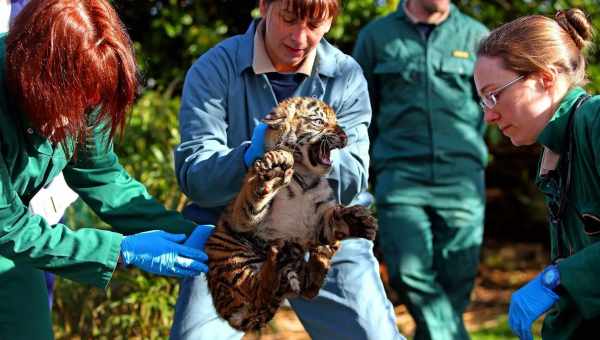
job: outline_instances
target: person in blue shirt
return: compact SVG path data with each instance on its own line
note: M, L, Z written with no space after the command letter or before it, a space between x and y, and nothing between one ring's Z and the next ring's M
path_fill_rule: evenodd
M337 112L338 121L349 137L348 147L332 152L332 170L328 177L339 202L350 205L357 195L367 189L369 157L368 127L371 119L371 110L366 81L358 64L324 39L341 7L339 0L308 1L304 0L260 0L259 7L262 18L252 22L246 33L225 40L201 56L187 72L180 111L181 144L175 149L175 167L181 189L194 203L186 212L195 214L195 221L213 222L226 204L232 200L239 190L248 166L261 155L261 138L265 132L260 120L282 100L291 96L312 96L325 101ZM365 239L344 240L341 249L333 259L332 267L318 296L312 300L298 298L288 301L313 339L403 339L397 329L393 307L386 297L379 275L377 262L372 251L373 243ZM218 334L220 339L242 339L243 333L232 328L216 314L204 275L194 279L183 279L171 334L172 339L208 339Z

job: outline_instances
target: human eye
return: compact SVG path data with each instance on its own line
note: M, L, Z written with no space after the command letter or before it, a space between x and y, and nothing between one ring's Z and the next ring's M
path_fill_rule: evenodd
M283 13L281 16L282 20L287 24L294 24L297 20L296 16L290 13Z
M308 24L310 28L314 30L315 29L317 29L322 25L323 21L319 21L321 20L317 21L310 21Z

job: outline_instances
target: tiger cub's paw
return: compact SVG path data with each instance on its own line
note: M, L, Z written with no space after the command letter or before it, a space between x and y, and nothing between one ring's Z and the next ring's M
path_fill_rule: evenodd
M265 155L254 163L254 169L259 179L257 188L257 192L262 195L267 195L290 183L293 173L293 169L294 161L293 156L290 152L283 150L272 150L265 153Z
M331 259L340 247L340 241L336 241L331 244L327 245L320 245L316 247L311 250L311 260L313 259L320 262L324 262L328 259Z
M373 217L371 212L368 208L361 206L353 206L349 207L345 207L336 212L338 217L346 226L342 232L336 232L336 238L340 239L340 236L365 238L369 240L374 240L377 232L378 226L377 220Z
M286 276L287 276L287 280L291 291L295 294L300 294L301 287L300 282L298 275L295 271L289 271Z

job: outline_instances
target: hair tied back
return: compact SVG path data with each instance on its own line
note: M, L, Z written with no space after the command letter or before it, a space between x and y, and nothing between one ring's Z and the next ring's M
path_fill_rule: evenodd
M593 33L592 27L586 15L582 10L575 8L571 9L565 10L559 10L555 15L555 21L569 34L576 45L581 51L591 43Z

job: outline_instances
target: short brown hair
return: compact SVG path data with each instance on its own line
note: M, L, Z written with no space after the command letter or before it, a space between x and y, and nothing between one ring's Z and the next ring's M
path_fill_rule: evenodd
M571 85L583 85L586 80L585 70L587 66L583 52L590 43L592 38L592 27L584 12L578 9L568 9L570 10L557 12L554 19L538 15L525 16L503 25L493 30L487 38L479 45L477 56L501 57L505 67L521 74L543 71L549 72L552 66L569 76Z
M31 0L17 17L8 34L6 53L7 78L11 93L30 123L43 135L56 143L64 142L66 138L72 137L79 141L83 139L88 128L103 124L113 138L116 131L122 132L126 120L125 113L134 101L138 85L138 74L131 42L116 12L106 0ZM95 121L89 122L88 113L99 105L102 111Z
M302 19L309 18L318 18L323 19L336 18L340 11L341 7L341 0L263 0L267 6L276 1L283 1L283 4L289 12L295 13L297 17Z

